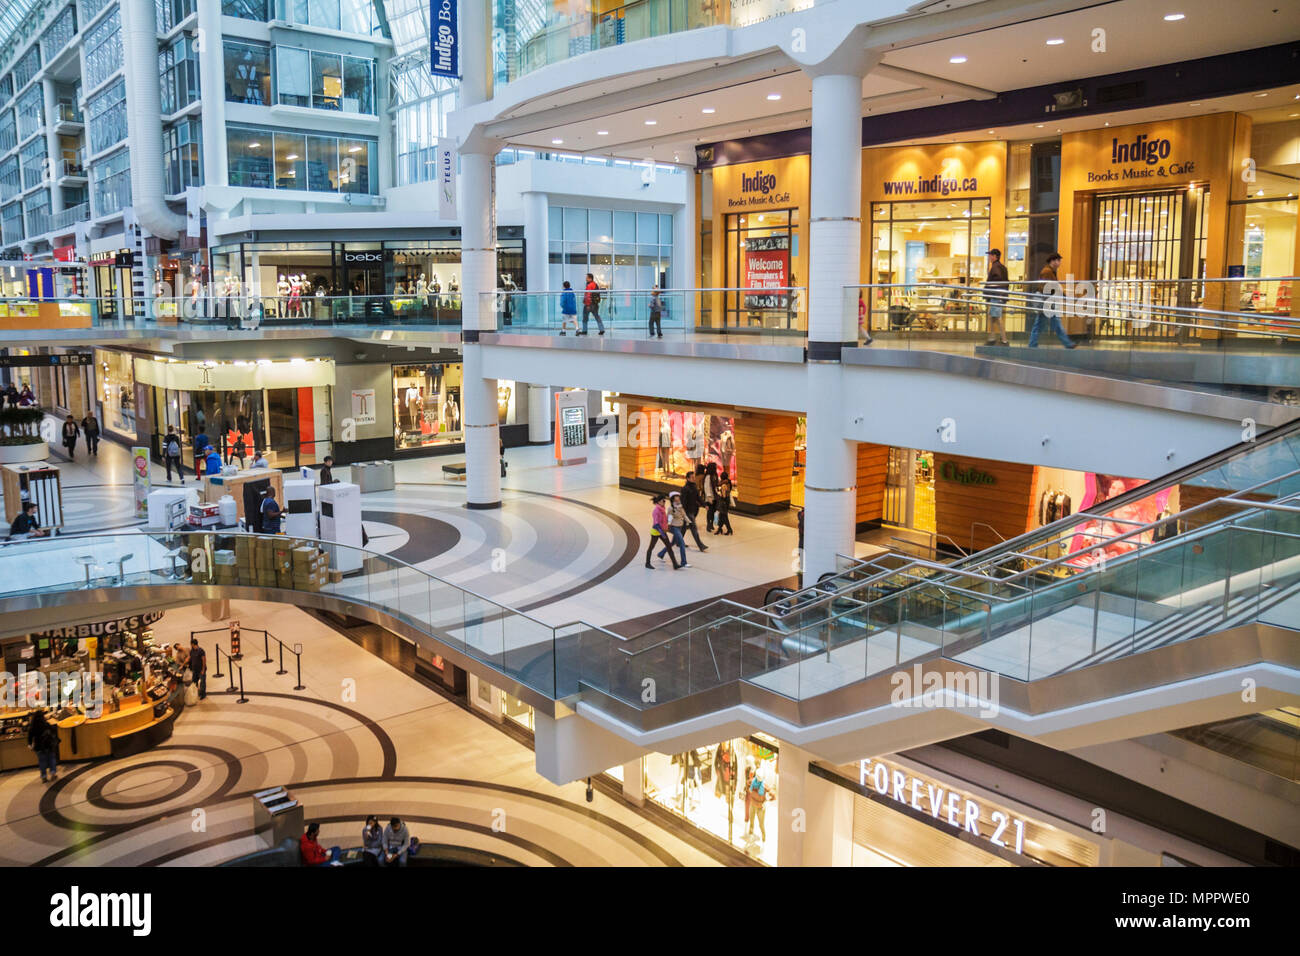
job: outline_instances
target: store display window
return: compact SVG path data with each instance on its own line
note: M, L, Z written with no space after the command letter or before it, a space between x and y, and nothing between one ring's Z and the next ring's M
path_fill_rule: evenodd
M136 440L135 382L132 356L120 352L97 349L95 353L95 386L102 410L100 417L101 427L131 441Z
M776 865L779 830L778 751L775 741L762 733L676 754L648 753L643 762L645 797L767 864Z
M727 326L778 329L799 329L804 327L803 311L807 306L793 289L800 284L793 267L799 255L800 227L797 208L756 213L726 215L726 286L746 290L727 294L724 307Z
M679 481L699 467L715 463L720 473L729 475L734 485L738 480L734 418L720 415L664 409L643 409L640 423L629 419L629 440L646 441L657 449L655 464L655 479L666 482ZM640 436L632 433L640 424Z
M906 331L914 328L929 331L969 331L983 328L982 301L968 291L983 282L986 256L990 247L990 200L982 198L923 202L880 202L872 204L871 241L871 282L878 284L869 307L872 331Z
M500 696L502 716L521 726L531 732L535 730L534 707L503 691Z
M461 363L429 363L429 364L393 366L394 426L395 448L399 450L463 441L461 411L462 367Z

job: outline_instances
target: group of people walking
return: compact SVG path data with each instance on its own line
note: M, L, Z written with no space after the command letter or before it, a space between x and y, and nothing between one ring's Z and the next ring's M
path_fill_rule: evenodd
M700 538L697 516L702 508L706 511L706 533L731 535L733 531L729 518L734 488L729 473L719 470L716 461L696 467L695 473L688 474L681 488L666 495L657 493L652 499L650 542L645 555L645 568L653 570L652 558L657 546L661 560L667 557L675 571L689 566L686 557L686 532L691 533L697 549L702 553L708 550Z
M92 411L90 412L78 423L73 415L69 414L62 426L62 444L66 449L69 460L75 460L75 450L79 438L84 435L87 447L87 451L90 456L97 457L101 430L98 420Z

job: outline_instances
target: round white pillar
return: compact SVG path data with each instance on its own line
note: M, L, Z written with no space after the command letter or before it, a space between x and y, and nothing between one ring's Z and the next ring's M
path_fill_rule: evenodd
M812 79L812 132L810 189L809 336L809 358L837 358L841 344L856 344L856 308L847 308L844 289L860 282L861 215L861 118L862 80L860 75L820 75Z
M526 192L522 194L525 247L526 290L530 292L549 292L549 203L547 195L541 192Z
M483 152L462 152L460 156L462 239L462 326L463 374L462 409L466 458L467 506L473 510L500 507L500 447L497 404L497 380L484 378L482 372L482 347L478 342L481 331L495 331L495 311L492 301L497 282L493 182L494 170L493 155Z
M529 430L528 439L531 444L547 444L553 439L552 430L551 411L553 404L551 397L551 389L548 385L528 384L528 422Z
M807 465L805 473L804 585L814 584L823 573L836 570L836 554L853 556L856 528L856 473L857 467L856 444L842 437L837 398L841 393L841 366L836 363L816 363L808 366L809 383L807 425Z

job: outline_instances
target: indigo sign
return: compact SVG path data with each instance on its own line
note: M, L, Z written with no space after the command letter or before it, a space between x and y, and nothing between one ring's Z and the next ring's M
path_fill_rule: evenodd
M430 7L431 69L433 75L456 79L460 78L459 65L459 39L458 0L431 0Z

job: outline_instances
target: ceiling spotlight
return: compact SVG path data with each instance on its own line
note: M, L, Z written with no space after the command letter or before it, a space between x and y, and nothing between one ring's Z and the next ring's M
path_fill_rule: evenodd
M709 115L716 113L716 109L712 107L705 107L700 111L704 114Z
M555 138L551 140L552 145L563 145L563 139L559 138Z
M1163 19L1168 22L1174 22L1179 21L1185 18L1184 13L1172 13L1164 15Z
M1267 92L1256 93L1255 96L1257 98L1263 98L1269 95Z
M990 130L986 131L991 135L995 134L995 130L990 129Z
M299 157L299 155L295 153L291 153L286 155L285 159L291 161L297 160Z
M657 120L648 119L643 122L647 126L653 126L657 125Z
M609 135L609 131L605 130L598 130L597 133L598 136L605 136Z
M769 93L766 97L767 100L772 101L778 101L782 98L780 93Z
M1065 41L1063 38L1054 38L1046 40L1046 45L1052 46L1063 45Z
M260 148L262 144L259 142L254 142L249 144L249 148L254 149Z
M967 62L967 57L963 55L957 55L949 58L949 64L962 64Z

